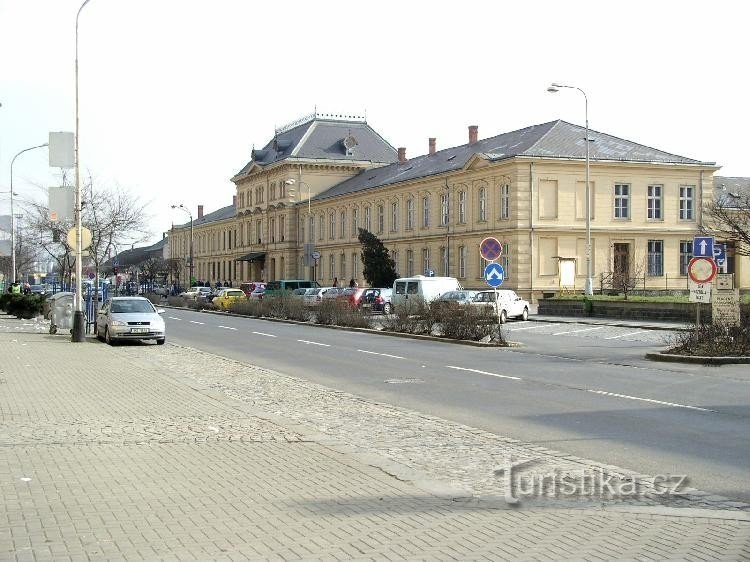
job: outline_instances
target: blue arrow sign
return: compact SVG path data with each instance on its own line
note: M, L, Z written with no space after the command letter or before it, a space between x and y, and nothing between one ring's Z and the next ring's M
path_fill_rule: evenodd
M693 244L693 257L703 257L714 258L714 237L694 237Z
M489 286L494 288L499 286L503 284L505 275L502 265L495 263L489 263L484 270L484 278L486 282Z

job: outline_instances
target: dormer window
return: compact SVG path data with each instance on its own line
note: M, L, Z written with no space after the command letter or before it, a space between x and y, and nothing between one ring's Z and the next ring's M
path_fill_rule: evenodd
M351 135L349 135L342 139L341 143L344 149L344 153L348 156L353 155L354 148L358 145L358 141Z

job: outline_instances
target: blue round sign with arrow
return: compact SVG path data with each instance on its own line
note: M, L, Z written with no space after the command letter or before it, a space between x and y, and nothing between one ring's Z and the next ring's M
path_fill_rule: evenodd
M501 264L495 263L489 263L484 270L484 278L486 282L489 286L494 288L498 287L503 284L504 280L504 270Z

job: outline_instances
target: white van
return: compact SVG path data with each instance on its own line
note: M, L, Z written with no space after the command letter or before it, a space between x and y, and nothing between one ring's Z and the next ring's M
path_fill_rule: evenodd
M461 286L456 278L450 277L428 277L421 275L405 278L399 278L394 281L393 288L392 303L395 308L413 301L420 300L426 303L436 299L446 292L456 290L460 290Z

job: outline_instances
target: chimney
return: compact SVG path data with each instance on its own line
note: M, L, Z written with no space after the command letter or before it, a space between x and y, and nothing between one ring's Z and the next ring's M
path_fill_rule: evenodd
M430 155L435 154L436 150L436 138L429 138L429 153Z
M198 205L198 219L199 219L203 217L204 207L203 205Z
M235 195L233 195L233 207L235 207L236 209L237 203L237 196Z
M406 154L406 148L404 147L399 147L398 150L398 159L400 163L403 163L407 161Z
M478 126L476 125L471 125L468 127L469 131L469 144L475 144L478 140Z

